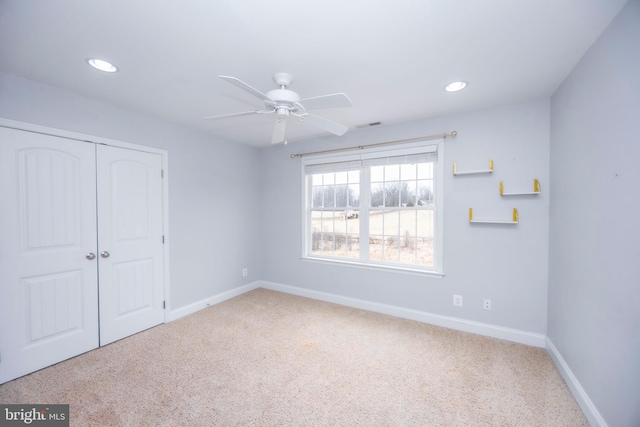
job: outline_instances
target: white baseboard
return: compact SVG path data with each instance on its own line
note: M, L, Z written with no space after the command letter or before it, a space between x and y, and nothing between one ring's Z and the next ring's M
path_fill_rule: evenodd
M546 349L577 402L590 423L593 427L607 427L607 424L575 376L562 356L548 336L546 339Z
M170 311L167 322L173 321L185 316L192 314L207 307L224 301L253 290L259 287L259 282L253 282L230 290L196 302Z
M293 286L263 281L258 281L256 286L263 288L324 301L408 319L461 331L510 341L543 348L545 347L545 335L477 322L410 309L337 295Z

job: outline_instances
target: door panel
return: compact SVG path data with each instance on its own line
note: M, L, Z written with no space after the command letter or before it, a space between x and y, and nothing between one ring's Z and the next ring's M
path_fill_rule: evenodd
M121 317L131 314L136 314L141 311L153 309L153 259L146 259L127 262L115 263L112 265L113 271L113 290L116 294L118 303L117 311Z
M100 344L104 345L164 322L164 297L162 225L162 199L161 156L149 153L106 146L98 146L98 233L100 257L99 269L100 321Z
M20 184L19 192L20 198L20 217L27 219L24 223L22 243L24 251L80 245L79 231L75 226L77 220L79 200L75 196L78 192L77 186L78 182L79 158L63 152L39 148L21 150L17 152L18 158L18 169Z
M36 343L72 333L82 329L82 287L81 270L27 278L22 280L22 285L26 298L27 343Z
M0 379L1 383L92 349L98 347L98 324L97 259L89 260L84 255L97 251L96 231L95 164L95 148L93 144L0 127L0 254Z

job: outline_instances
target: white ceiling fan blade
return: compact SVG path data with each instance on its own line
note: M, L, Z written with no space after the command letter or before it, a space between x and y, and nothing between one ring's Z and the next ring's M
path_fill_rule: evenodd
M272 144L286 143L285 136L286 124L287 120L286 117L279 117L276 122L274 126L272 137Z
M342 93L336 93L332 94L302 99L298 102L303 105L306 110L326 109L348 107L353 106L351 101L346 94Z
M234 77L219 75L220 78L237 87L259 98L264 101L274 101L263 93L244 82Z
M271 111L259 110L253 110L255 111L250 111L234 113L220 115L210 116L204 117L204 119L211 120L215 120L228 118L237 117L255 114L260 114L271 113Z
M348 127L343 125L321 117L311 114L307 114L301 117L303 121L310 124L329 132L339 136L347 132Z

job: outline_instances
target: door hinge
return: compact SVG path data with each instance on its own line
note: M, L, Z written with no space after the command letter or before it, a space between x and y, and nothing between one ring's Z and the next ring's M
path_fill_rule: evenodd
M161 178L164 178L164 171L165 170L161 169Z
M166 301L163 301L163 305L162 308L165 309L166 309Z
M163 234L162 238L162 242L164 245L165 241L165 237Z

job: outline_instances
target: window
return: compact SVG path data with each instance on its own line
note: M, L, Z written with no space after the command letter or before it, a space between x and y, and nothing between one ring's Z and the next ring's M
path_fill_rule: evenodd
M305 197L304 222L304 258L355 263L365 265L442 273L442 212L441 168L439 162L442 151L442 141L435 143L431 141L429 146L424 143L383 150L369 150L365 153L303 159Z

